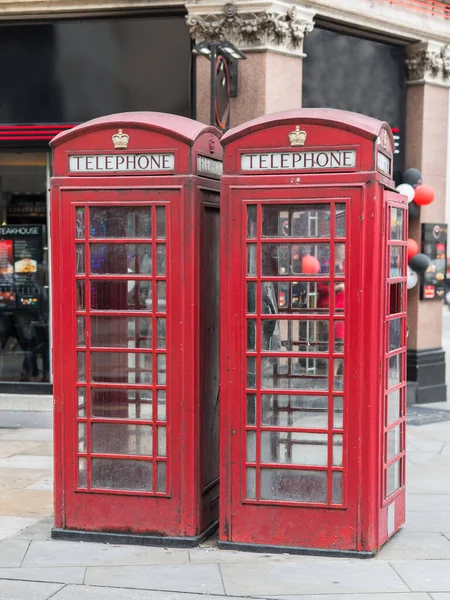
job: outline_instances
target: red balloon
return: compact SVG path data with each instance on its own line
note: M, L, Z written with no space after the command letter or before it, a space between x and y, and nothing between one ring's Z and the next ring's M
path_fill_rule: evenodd
M435 198L435 194L434 190L430 186L424 185L420 185L415 188L414 202L419 205L427 205L431 203Z
M410 238L408 238L407 243L407 251L408 261L409 261L411 257L415 255L419 252L419 248L418 244L414 239Z
M304 255L302 258L302 272L310 274L317 274L320 270L320 263L317 258L311 255Z

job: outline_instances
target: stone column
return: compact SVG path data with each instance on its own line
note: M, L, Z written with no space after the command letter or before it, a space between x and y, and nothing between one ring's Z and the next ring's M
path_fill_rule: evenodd
M428 206L421 208L419 217L409 220L409 236L421 244L421 223L445 223L445 215L447 172L447 161L449 130L450 53L446 45L429 41L411 45L408 49L406 62L408 82L407 86L406 167L417 167L422 173L424 183L433 187L436 193L435 201ZM437 299L421 301L419 284L408 293L408 323L409 327L408 350L408 401L420 403L442 401L446 400L445 369L445 354L442 348L442 301Z
M239 61L239 95L231 101L231 127L243 122L264 114L301 107L302 95L302 78L303 38L314 26L313 19L314 11L281 1L262 1L246 0L223 4L204 0L199 2L185 5L188 11L187 22L192 37L195 42L229 40L247 55L247 59ZM209 61L200 55L196 60L196 105L197 119L205 123L209 123L210 78Z

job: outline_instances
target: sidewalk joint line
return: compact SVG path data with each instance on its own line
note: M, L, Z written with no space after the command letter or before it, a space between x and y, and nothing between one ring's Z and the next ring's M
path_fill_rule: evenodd
M29 540L28 543L26 550L22 558L19 568L22 568L24 562L30 548L32 540Z
M390 561L386 561L389 565L394 571L400 579L405 585L408 588L409 592L414 593L414 592L403 578L397 571L394 566Z

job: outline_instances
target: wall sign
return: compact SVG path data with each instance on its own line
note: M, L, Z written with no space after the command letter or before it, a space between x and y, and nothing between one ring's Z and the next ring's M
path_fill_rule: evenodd
M343 169L356 167L356 150L352 149L335 149L331 150L308 151L288 152L275 152L244 154L241 155L241 171L263 171L286 170Z
M379 151L377 153L377 167L380 172L386 175L391 176L391 162L390 158L386 156L386 155Z
M134 172L139 171L143 172L166 171L174 171L175 157L174 153L152 153L150 154L115 154L107 155L103 154L99 155L69 155L69 171L73 173L76 172L113 172L117 171L124 172L130 171Z
M427 255L431 262L426 272L421 275L421 299L425 300L445 297L446 269L447 230L447 224L426 223L422 225L422 247L423 253Z
M198 174L210 177L216 178L220 178L223 173L223 165L222 161L199 155L197 157L197 170Z

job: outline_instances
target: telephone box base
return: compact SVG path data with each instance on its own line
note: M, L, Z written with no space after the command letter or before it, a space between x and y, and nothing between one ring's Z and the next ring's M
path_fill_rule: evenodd
M218 548L226 550L233 550L245 552L274 553L285 553L302 555L349 558L371 558L377 555L378 550L368 552L362 551L351 551L328 549L320 549L299 547L251 544L223 541L218 540Z
M133 545L163 547L170 547L189 548L196 547L214 534L218 527L218 521L215 521L199 535L191 537L151 536L152 535L129 534L98 532L52 528L51 533L51 538L61 540L87 542L111 544Z

